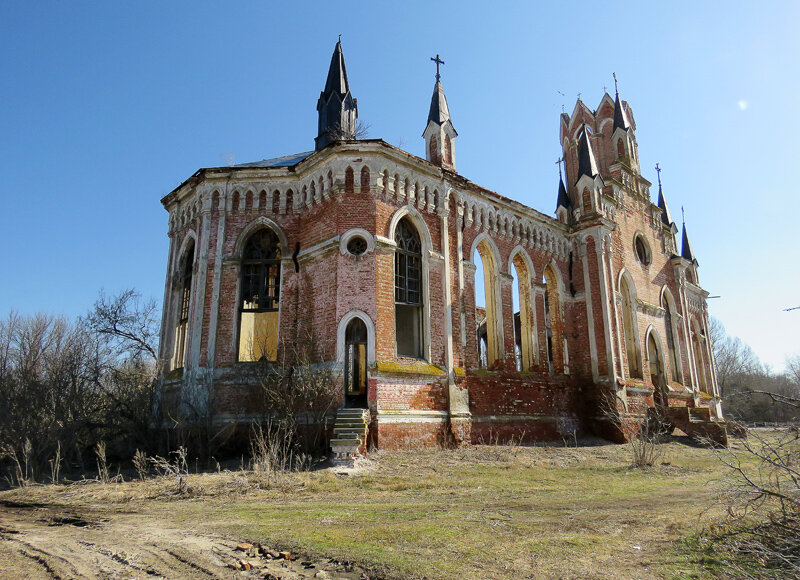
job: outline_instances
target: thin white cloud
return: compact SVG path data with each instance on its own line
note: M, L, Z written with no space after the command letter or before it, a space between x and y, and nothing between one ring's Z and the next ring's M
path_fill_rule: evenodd
M737 103L740 110L742 111L746 110L749 106L749 102L747 100L741 99Z

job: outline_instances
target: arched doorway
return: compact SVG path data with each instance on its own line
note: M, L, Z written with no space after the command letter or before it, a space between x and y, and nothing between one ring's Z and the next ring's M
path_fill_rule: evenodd
M368 385L367 376L367 329L364 321L356 317L348 323L345 334L345 371L344 375L345 401L345 406L353 408L367 408L367 389Z
M648 356L651 380L654 387L654 402L657 408L664 409L667 407L667 393L666 376L664 368L664 363L659 345L652 331L648 338Z

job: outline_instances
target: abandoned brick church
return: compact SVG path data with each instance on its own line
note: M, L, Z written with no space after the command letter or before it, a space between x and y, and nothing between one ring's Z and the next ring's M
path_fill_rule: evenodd
M559 116L563 179L553 188L554 218L473 183L456 171L456 133L438 71L424 133L425 160L379 139L356 139L357 101L351 94L340 41L317 104L319 119L315 150L263 161L199 170L161 200L169 215L169 249L161 335L161 404L172 411L205 409L216 422L246 422L256 411L249 406L253 361L278 360L285 345L310 329L325 361L332 364L341 385L342 417L359 408L374 446L390 448L411 443L425 445L521 435L530 440L560 438L578 430L622 441L626 425L639 423L651 409L659 409L682 431L726 439L710 339L706 291L699 285L698 266L684 225L681 243L659 182L657 203L651 202L651 183L641 175L633 112L621 96L605 94L594 112L579 99L571 113ZM485 297L475 299L477 277L484 280Z

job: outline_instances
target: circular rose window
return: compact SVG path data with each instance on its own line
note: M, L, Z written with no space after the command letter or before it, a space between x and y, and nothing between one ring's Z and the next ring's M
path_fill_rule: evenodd
M367 242L361 237L355 236L349 240L347 244L347 250L351 255L358 256L363 254L367 249Z

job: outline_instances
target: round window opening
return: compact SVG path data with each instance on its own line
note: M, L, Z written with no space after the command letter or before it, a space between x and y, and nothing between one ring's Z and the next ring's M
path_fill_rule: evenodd
M648 249L645 241L641 236L637 236L634 243L637 256L638 260L644 265L649 265L650 261L650 257Z
M355 256L359 256L366 252L367 248L367 241L361 237L356 236L349 240L347 244L347 250L350 254Z

